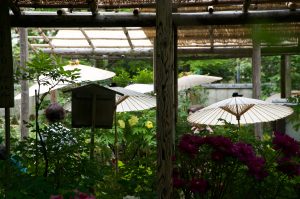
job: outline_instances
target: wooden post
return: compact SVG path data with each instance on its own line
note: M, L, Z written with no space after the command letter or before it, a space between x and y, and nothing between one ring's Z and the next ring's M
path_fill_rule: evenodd
M281 80L280 78L281 86L281 98L287 98L291 96L291 78L290 71L291 73L290 62L290 56L288 55L282 55L281 58L281 67L280 74Z
M95 128L96 112L96 94L93 94L92 103L92 113L91 117L92 116L91 120L92 125L91 132L91 138L90 145L91 143L90 150L90 158L91 160L94 159L94 150L95 146L94 141L95 132Z
M282 55L281 58L280 77L281 99L282 98L287 98L291 96L291 85L290 66L290 57L287 55ZM282 133L286 133L286 121L285 119L281 119L276 121L276 131L278 131Z
M159 199L167 199L171 198L173 189L172 186L172 166L173 144L173 134L175 129L174 110L174 46L172 16L172 0L162 0L156 2L156 50L155 48L156 56L156 66L155 66L157 102L157 146L158 150L157 161L157 193Z
M3 0L1 1L0 2L0 108L4 108L13 107L14 105L14 95L13 74L13 64L12 53L11 34L11 30L8 5L8 1L7 0Z
M174 102L175 118L175 122L177 122L178 114L178 64L177 60L178 40L178 28L175 26L173 26L174 38ZM173 138L175 141L175 134Z
M253 98L258 99L260 99L261 91L261 52L260 43L257 41L253 40L253 46L252 65L252 75L253 93ZM262 124L261 124L257 123L259 124L254 124L255 130L255 137L258 139L262 139Z
M11 34L11 30L9 14L8 1L6 0L2 0L0 3L0 108L5 108L5 138L6 152L9 157L10 151L10 111L9 107L14 107L14 96L13 73L13 64L12 53Z
M28 80L21 80L20 85L21 83L21 105L20 118L21 140L22 140L27 137L28 137L28 131L27 124L26 124L29 120L29 93ZM27 68L26 63L28 59L28 32L26 28L21 28L19 29L20 39L20 67L25 68Z

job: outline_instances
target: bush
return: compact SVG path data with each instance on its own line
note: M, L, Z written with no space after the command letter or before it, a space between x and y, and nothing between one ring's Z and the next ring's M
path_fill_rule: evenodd
M299 143L286 135L276 133L273 142L269 142L257 144L250 144L241 140L233 141L236 139L220 135L211 135L201 136L193 134L184 134L179 141L177 155L175 158L175 167L173 171L173 184L177 197L194 198L286 198L299 198L300 174L300 147Z

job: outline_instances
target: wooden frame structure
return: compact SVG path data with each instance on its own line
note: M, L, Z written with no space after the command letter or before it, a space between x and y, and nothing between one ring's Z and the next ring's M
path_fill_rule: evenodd
M232 56L237 51L244 51L247 56L252 54L253 35L263 48L261 50L264 54L264 46L272 54L274 49L278 48L277 54L282 54L292 49L289 53L299 53L299 32L300 12L297 8L299 0L288 1L282 0L213 0L209 1L203 0L134 0L130 1L124 0L27 0L5 0L13 13L8 17L11 22L11 27L130 27L153 27L145 31L150 38L154 39L155 47L154 51L157 99L157 105L158 163L158 198L172 198L172 187L171 176L172 166L171 157L173 153L172 136L174 132L175 118L174 104L176 104L174 96L174 70L175 63L174 58L181 49L176 50L174 36L178 37L178 44L187 47L186 51L190 51L194 54L202 54L205 50L209 54L229 50L228 56ZM257 32L257 28L252 28L251 24L267 24L272 29L277 29L277 31L271 31L270 35L276 34L274 42L263 42L268 37L260 36L268 29ZM38 13L32 13L23 12L22 8L68 8L70 13L60 11L55 13L42 12ZM117 12L121 8L141 8L133 13L122 14ZM74 12L78 9L88 9L90 13ZM104 14L104 10L114 10L116 13ZM227 46L218 46L219 41ZM284 24L281 28L275 24ZM248 41L242 44L237 41ZM188 47L195 44L193 49ZM206 43L206 49L202 47ZM258 59L257 68L260 64ZM224 34L230 32L234 34ZM247 28L246 24L250 24Z

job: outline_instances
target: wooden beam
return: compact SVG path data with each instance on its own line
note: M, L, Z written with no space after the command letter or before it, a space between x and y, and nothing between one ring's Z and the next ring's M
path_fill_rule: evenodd
M155 27L155 13L141 13L137 16L134 16L130 13L125 13L101 14L94 16L89 13L72 13L61 16L57 16L57 13L43 12L36 13L34 12L27 12L23 15L19 16L10 15L12 27ZM179 27L182 26L191 26L214 25L226 25L249 24L262 24L275 23L300 22L300 10L298 9L294 11L284 10L260 11L253 11L246 13L240 12L214 12L214 14L204 13L173 13L172 16L174 24Z
M92 49L84 48L77 49L75 48L56 48L52 50L51 48L45 48L43 49L39 49L46 53L53 53L61 55L78 56L100 56L104 55L115 56L129 56L136 57L134 56L149 57L153 57L153 48L136 49L132 50L124 49L112 49L114 48L106 49L97 49L97 48L93 51ZM222 55L224 57L228 56L237 57L252 57L252 48L221 48L217 49L217 48L212 49L208 48L192 48L194 49L186 48L179 48L177 51L180 56L186 55L190 57L193 56L197 57L197 55L203 55L207 57L215 55L215 56ZM300 47L266 47L261 49L262 56L280 55L285 54L289 55L293 55L300 54Z
M80 30L89 44L94 52L95 48L95 47L88 35L86 33L84 29L82 27Z
M89 7L93 15L96 15L98 12L98 0L88 0Z
M39 35L40 34L43 38L45 42L47 42L51 49L54 49L54 47L51 42L47 36L43 31L41 28L38 28ZM35 46L33 45L32 45L33 47Z
M129 44L130 48L132 49L135 47L133 45L130 37L128 31L126 27L124 27L122 28L125 35Z
M243 12L246 13L247 13L251 2L251 0L244 0L243 5Z
M172 14L172 0L159 0L156 5L156 51L155 49L156 55L156 77L157 115L157 170L157 199L171 199L173 190L172 181L172 166L173 144L173 135L175 130L174 109L174 56L173 58L174 50Z
M20 8L15 5L12 1L13 0L8 0L8 4L10 8L14 14L14 15L18 16L22 14L21 13Z
M182 1L178 3L172 3L173 8L188 7L195 7L199 6L200 7L214 5L220 6L233 5L239 5L243 4L244 0L240 0L220 1L213 0L209 1L202 1L190 2L186 1L186 2ZM34 5L24 2L18 3L18 6L22 7L26 7L43 8L66 8L64 7L73 8L87 8L90 6L86 3L77 3L75 4L71 2L65 1L65 3L60 3L62 4L58 5L54 3L48 2L47 5L39 3L35 3ZM151 2L146 2L145 0L145 3L130 3L110 4L112 5L106 4L99 4L98 7L100 9L108 9L129 8L155 8L156 4L155 5L155 1ZM269 1L271 0L260 0L256 2L259 5L263 4L278 3L284 3L288 1L284 0L272 0L272 2Z

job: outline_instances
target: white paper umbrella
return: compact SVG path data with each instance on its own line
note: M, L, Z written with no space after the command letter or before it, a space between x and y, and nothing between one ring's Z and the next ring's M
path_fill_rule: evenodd
M125 87L125 89L127 89L138 92L143 93L150 93L154 91L154 85L152 84L132 84Z
M145 94L134 91L120 87L109 87L109 89L113 90L120 93L124 94L124 96L116 95L117 110L115 111L120 112L137 111L144 110L155 107L156 105L156 101L155 97Z
M211 76L205 75L188 75L180 78L178 78L178 91L179 91L191 88L195 86L198 86L202 84L211 83L222 79L222 77Z
M116 73L109 71L89 66L82 65L78 64L79 65L69 65L63 66L64 70L71 70L78 69L81 71L78 71L80 77L75 80L75 83L78 83L88 81L96 81L108 79L116 75L114 74ZM57 83L55 81L50 79L50 78L42 76L40 79L46 79L48 78L48 81L52 81L54 83L50 85L41 85L40 90L40 94L48 92L51 86L51 85L55 85ZM29 88L29 96L34 96L35 94L35 90L39 89L38 88L38 84L36 83ZM50 90L55 90L71 84L69 83L65 82L57 85ZM16 98L14 99L20 99L21 97L21 93L14 97Z
M288 116L293 113L293 109L289 107L270 103L265 101L237 96L213 104L209 106L195 112L188 117L188 121L193 124L219 125L224 125L224 120L229 123L234 124L250 124L254 123L267 122L277 120Z

